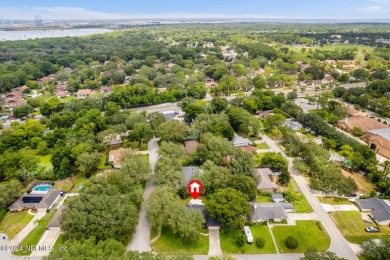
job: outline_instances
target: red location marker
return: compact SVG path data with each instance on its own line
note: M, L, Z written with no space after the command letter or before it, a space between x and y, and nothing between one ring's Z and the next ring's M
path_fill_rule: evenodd
M187 187L190 194L193 199L197 199L199 196L202 190L202 183L200 181L196 180L192 180L188 185Z

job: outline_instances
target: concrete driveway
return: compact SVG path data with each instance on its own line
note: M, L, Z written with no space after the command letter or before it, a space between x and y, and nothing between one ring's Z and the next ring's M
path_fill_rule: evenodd
M140 252L151 251L150 242L151 225L147 219L144 204L144 202L148 197L153 190L154 186L153 181L149 180L146 186L143 197L143 201L140 207L139 218L135 233L133 234L132 239L127 248L127 251L138 251ZM149 162L153 172L154 172L154 168L158 158L158 139L155 138L150 141L148 145L149 151Z
M60 228L55 228L57 229L49 229L45 231L37 245L37 250L33 251L31 254L31 256L48 256L50 253L49 249L54 245L60 234Z
M219 229L215 229L211 228L209 230L209 250L208 255L211 256L220 256L222 255L222 251L220 245L220 240Z
M335 205L325 204L321 204L325 211L328 212L345 211L359 211L359 209L354 205Z

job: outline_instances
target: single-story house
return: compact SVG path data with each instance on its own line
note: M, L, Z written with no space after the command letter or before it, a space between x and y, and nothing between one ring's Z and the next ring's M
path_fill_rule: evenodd
M255 223L267 221L272 220L278 222L288 218L287 213L282 204L276 203L254 203L252 206L252 212L250 218L251 221Z
M333 162L334 164L338 165L342 165L344 163L345 159L345 158L336 153L332 152L330 152L330 156L329 160Z
M177 115L177 113L173 111L164 111L166 112L162 112L163 117L168 121L173 120L174 120Z
M215 219L209 217L204 204L203 204L201 200L196 200L200 202L194 204L188 203L190 204L186 207L193 210L195 210L200 211L203 215L205 220L205 224L208 229L218 229L218 231L220 227L220 223Z
M47 229L51 230L56 229L60 230L61 228L60 224L62 215L62 212L65 207L64 205L61 205L57 210L55 214L54 214L52 218L46 227Z
M29 194L20 196L13 204L7 208L11 211L21 211L25 209L49 210L51 210L54 206L56 202L60 197L60 190L52 189L51 189L45 194Z
M291 118L284 120L284 125L291 129L291 130L296 131L300 131L298 130L302 129L303 125L296 121L294 120L296 119Z
M357 205L361 208L362 211L366 212L370 212L370 213L378 224L383 225L390 225L390 202L388 201L373 197L373 198L364 199L360 199L356 200Z
M99 88L100 93L101 93L105 95L107 95L111 93L112 89L112 87L107 86L103 86Z
M96 93L94 92L96 91L89 89L81 89L77 91L76 95L78 99L83 99Z
M200 169L199 167L195 166L190 166L186 167L182 167L182 170L184 178L184 186L187 187L191 180L193 175L197 173Z
M361 129L364 134L368 131L378 129L389 128L389 126L370 118L362 116L353 116L351 117L347 117L344 119L340 120L337 124L338 127L343 130L347 132L352 133L354 128L357 127Z
M367 141L370 148L374 150L375 150L376 153L385 157L390 160L390 128L384 128L380 129L369 130L365 133L365 137Z
M273 202L280 203L278 202L283 202L284 200L284 198L282 194L278 193L273 193L271 196Z
M234 136L232 142L234 146L238 147L251 145L252 143L252 141L247 138L244 138L235 133L234 132Z
M199 145L199 142L195 140L189 140L191 141L186 141L184 142L185 146L185 149L186 153L191 154L193 154L197 149Z
M112 162L114 166L114 168L119 169L121 168L121 159L122 153L128 150L129 149L119 148L117 149L115 149L109 150L109 155L108 162Z
M259 111L257 114L263 118L266 119L270 116L275 114L271 111Z
M258 191L259 190L266 191L273 191L277 189L278 187L278 185L274 182L271 181L270 175L273 175L272 171L268 168L256 168L255 170L256 174L259 178L259 182L257 186Z
M283 208L284 208L287 213L292 213L294 212L294 208L292 203L282 203Z
M351 116L361 116L366 117L367 115L366 113L355 109L356 108L348 107L348 115Z

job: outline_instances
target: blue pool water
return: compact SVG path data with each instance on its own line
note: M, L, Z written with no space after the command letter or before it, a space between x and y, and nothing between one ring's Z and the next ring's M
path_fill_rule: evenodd
M52 186L50 185L38 185L32 189L34 190L33 191L39 192L43 192L47 191L46 192L50 190Z

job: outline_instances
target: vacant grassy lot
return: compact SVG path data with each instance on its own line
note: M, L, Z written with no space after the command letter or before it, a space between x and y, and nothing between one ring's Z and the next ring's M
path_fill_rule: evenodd
M71 179L62 179L64 180L56 181L55 182L53 188L56 189L61 190L61 189L65 192L70 192L73 185L73 183Z
M37 156L40 160L40 164L48 169L52 169L53 167L53 166L50 160L51 160L52 155L50 153L49 155L41 156Z
M356 243L360 244L369 239L375 238L379 238L382 236L390 236L390 228L385 226L379 226L381 230L379 233L369 233L365 232L365 228L371 226L377 226L372 223L365 223L361 217L361 212L349 211L345 212L335 212L331 214L331 217L345 238L352 243Z
M287 187L279 187L279 192L289 192L294 195L294 197L297 199L291 202L292 203L294 207L294 211L297 213L308 213L313 212L313 211L305 196L302 193L299 187L295 181L296 180L292 179Z
M252 234L254 238L254 242L251 244L246 243L243 247L239 247L237 242L238 238L244 232L240 229L236 229L223 231L220 231L220 238L221 248L224 254L238 254L242 253L249 254L268 254L277 253L273 243L268 226L264 225L257 224L250 227ZM255 243L256 238L261 237L265 239L265 244L264 248L258 248Z
M3 233L7 235L9 239L11 239L17 235L32 219L34 217L26 212L28 211L23 211L21 212L7 212L7 213L3 219L0 224L0 233Z
M151 245L152 249L159 254L170 255L181 253L185 253L193 255L207 255L209 247L209 236L200 236L199 243L192 243L184 241L179 237L175 235L168 229L163 229L160 238ZM151 239L155 237L158 231L152 230ZM201 233L208 233L208 230L202 230Z
M324 251L328 249L330 245L330 237L326 232L322 225L319 221L296 221L296 226L274 226L272 230L278 247L281 253L301 253L306 252L308 248L313 247L320 251ZM298 247L295 249L290 249L285 246L285 242L288 236L294 236L298 241Z
M57 210L52 210L41 219L37 221L38 225L23 239L19 246L23 248L27 248L27 246L32 246L37 245L40 239L46 230L46 226L50 221L56 211ZM15 251L14 254L17 255L29 255L33 252L29 250L21 250L19 251Z
M325 198L327 197L318 196L317 199L321 202L319 203L334 205L353 205L353 203L348 200L349 199L343 198L331 197Z

